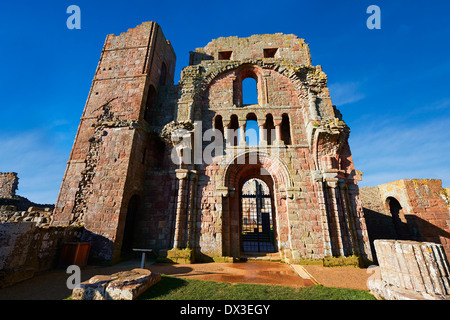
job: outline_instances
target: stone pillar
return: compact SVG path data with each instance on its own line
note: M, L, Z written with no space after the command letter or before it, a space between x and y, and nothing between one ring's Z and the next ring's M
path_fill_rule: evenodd
M348 240L349 241L348 245L348 249L352 251L353 254L359 255L360 253L357 242L357 238L356 234L357 234L356 228L352 211L348 201L348 196L347 181L341 181L338 183L339 189L339 195L340 195L342 211L347 228L346 227Z
M274 117L275 135L275 140L273 144L276 145L284 145L284 143L282 140L282 132L281 128L282 122L282 117Z
M346 186L347 191L346 195L349 209L349 213L352 217L355 231L355 235L356 239L354 245L355 248L357 248L357 254L366 259L372 260L372 255L369 238L361 202L359 199L359 187L355 184L351 183Z
M267 145L267 139L266 130L264 128L264 122L262 121L258 121L259 133L259 146L263 146Z
M263 98L262 104L265 105L269 104L268 86L268 79L270 79L270 71L263 70L263 89L264 87L263 95L262 95L264 99Z
M275 124L276 142L276 143L280 143L282 141L281 138L281 123L276 123L278 124Z
M246 144L245 133L246 121L239 121L239 127L240 133L239 131L240 139L239 145L241 146L245 146Z
M187 220L187 247L191 249L194 247L194 243L196 218L196 212L197 186L198 172L195 170L191 170L189 173L189 203Z
M321 213L321 225L323 234L324 252L323 251L324 256L330 256L333 254L332 250L331 237L328 220L327 213L327 197L325 191L326 186L322 180L322 174L315 172L313 175L313 179L316 183L318 195L319 209Z
M318 120L319 118L317 111L316 104L316 97L313 93L309 92L309 108L310 118L313 120Z
M341 228L341 223L339 215L339 211L336 194L337 190L337 182L333 181L327 181L329 198L330 204L329 208L330 210L330 216L334 221L335 233L336 237L335 242L336 240L336 246L339 251L335 252L342 256L345 255L343 246L343 242Z
M186 244L185 234L186 228L186 207L187 203L186 194L186 188L188 173L189 171L186 169L175 169L176 176L178 180L178 192L176 208L175 228L174 237L174 248L184 248Z
M222 121L224 130L224 147L225 149L231 145L230 140L230 130L232 129L229 129L230 121L231 120L227 120L223 119Z
M357 254L358 250L355 250L355 237L354 237L356 230L353 229L353 225L352 220L353 222L347 201L346 192L346 181L341 179L338 183L338 187L337 190L340 201L339 200L340 214L342 218L342 228L345 233L345 238L342 240L345 240L344 246L345 246L348 255L353 254Z

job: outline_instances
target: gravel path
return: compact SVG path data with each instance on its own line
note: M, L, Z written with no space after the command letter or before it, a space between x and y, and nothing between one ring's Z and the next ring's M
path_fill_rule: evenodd
M362 290L368 290L367 283L368 278L373 274L374 269L366 269L351 267L328 267L309 265L305 265L301 267L303 267L314 279L318 281L321 285L329 287L348 288Z

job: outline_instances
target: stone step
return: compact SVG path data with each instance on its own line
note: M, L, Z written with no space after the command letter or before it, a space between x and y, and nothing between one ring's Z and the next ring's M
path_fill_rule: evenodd
M270 261L281 261L281 254L278 252L274 253L242 253L244 254L240 257L247 260L248 261L259 261L263 260L265 261L269 260Z

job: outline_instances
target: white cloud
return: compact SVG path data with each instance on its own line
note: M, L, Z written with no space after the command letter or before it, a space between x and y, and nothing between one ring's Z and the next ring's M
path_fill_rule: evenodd
M413 179L417 178L428 179L441 179L444 186L450 186L450 168L448 164L450 157L450 130L448 130L450 118L444 117L417 123L412 123L393 118L378 122L369 122L357 128L352 130L350 144L356 168L364 173L360 186L372 186L401 179Z
M17 172L19 179L19 189L16 194L22 196L36 203L49 204L54 204L57 198L69 155L70 149L70 145L66 150L62 150L57 144L54 138L48 133L42 130L34 130L15 134L0 132L0 172Z
M365 96L359 88L361 83L357 82L348 82L346 83L335 83L329 85L330 96L332 97L333 104L339 106L356 102L365 98Z

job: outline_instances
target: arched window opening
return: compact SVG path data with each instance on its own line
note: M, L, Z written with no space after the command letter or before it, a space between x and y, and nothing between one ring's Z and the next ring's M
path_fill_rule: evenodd
M165 63L163 61L161 68L161 70L159 82L159 86L164 86L166 85L167 71L167 67Z
M255 78L251 77L246 77L242 82L242 104L245 105L251 105L258 104L258 97L257 82Z
M147 123L152 124L153 114L153 108L156 101L156 90L153 85L150 85L147 96L147 98L144 115L144 120L148 121L147 122Z
M214 118L214 130L219 131L214 133L215 138L214 139L214 145L217 146L223 146L224 140L224 130L222 116L218 115Z
M273 117L271 114L267 114L269 115L266 115L266 121L264 126L266 137L267 145L272 145L276 137L275 132L275 128L274 124Z
M164 142L160 139L156 139L151 141L153 154L152 159L150 166L151 167L155 170L162 170L164 163L166 150L166 146Z
M231 146L238 146L239 136L239 123L238 118L236 115L232 115L230 118L230 123L228 127L228 140L230 140L226 143L230 143Z
M283 114L282 116L281 131L281 138L284 142L285 145L291 145L292 141L291 143L290 124L289 117L287 114Z
M259 129L256 116L253 112L247 115L246 130L245 129L246 138L246 142L248 146L258 146L259 144Z
M217 115L214 120L214 128L215 130L219 130L222 134L222 137L224 137L224 130L222 116L218 115Z

